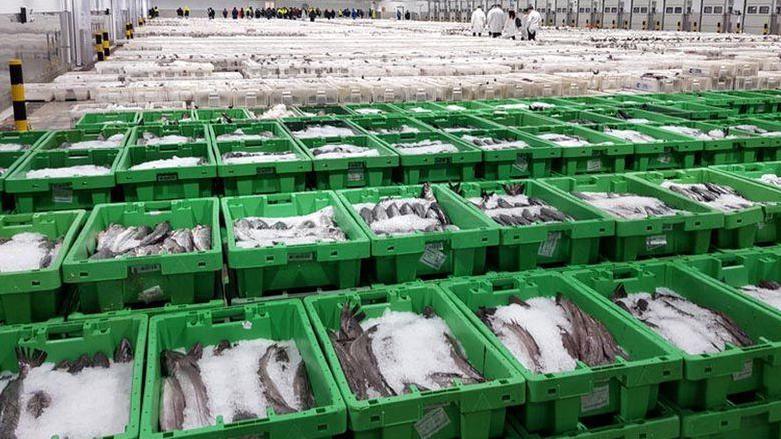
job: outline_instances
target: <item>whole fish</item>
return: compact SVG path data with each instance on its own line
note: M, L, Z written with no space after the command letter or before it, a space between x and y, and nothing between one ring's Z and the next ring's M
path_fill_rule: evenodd
M196 225L192 230L192 239L195 249L199 251L206 251L211 250L212 245L211 238L211 228L207 226L200 225Z
M448 333L443 333L443 334L450 348L450 355L457 367L463 375L462 378L464 382L483 382L484 380L483 376L469 364L457 341Z
M170 237L181 247L183 248L185 252L192 252L195 247L193 240L193 236L190 230L185 228L186 229L178 229L172 232Z
M185 405L193 405L196 419L195 424L201 426L211 425L211 414L209 408L209 401L206 388L200 373L200 369L198 362L202 355L203 346L197 342L186 354L170 350L163 351L163 357L168 375L177 379L181 387L185 382L193 388L192 400L185 400Z
M309 380L305 363L304 363L303 358L299 363L293 383L294 392L297 396L301 406L301 410L307 410L314 407L315 405L314 397Z
M184 412L186 404L184 394L178 379L172 376L163 377L163 381L160 396L160 407L159 422L160 430L164 432L183 429L184 420Z
M166 221L156 224L153 230L148 234L139 242L139 246L144 246L151 245L157 243L162 240L165 236L169 234L171 230L170 222Z
M18 375L6 385L0 394L0 438L5 439L18 439L15 433L21 413L21 398L24 378L25 379L32 368L41 366L48 355L44 352L36 349L31 351L17 346L15 349L19 371Z
M358 362L359 367L363 369L368 386L382 396L393 396L395 393L385 380L378 368L378 362L372 348L372 335L378 330L376 325L362 332L355 340L350 343L348 350L351 358Z
M97 240L97 244L96 251L100 251L104 249L109 249L113 246L114 242L119 234L125 231L125 227L121 225L113 223L108 226L108 228L98 233Z
M272 344L261 357L259 361L258 374L261 384L263 393L266 399L270 404L276 414L286 414L295 412L295 410L285 401L276 385L271 378L268 371L269 365L271 360L279 355L283 348L276 344Z

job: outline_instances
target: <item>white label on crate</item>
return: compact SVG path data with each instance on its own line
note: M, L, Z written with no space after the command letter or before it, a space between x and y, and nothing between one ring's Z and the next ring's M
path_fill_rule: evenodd
M587 171L590 172L597 172L601 170L602 168L602 162L600 158L596 158L592 159L587 160Z
M253 323L250 321L244 321L242 324L243 329L247 330L251 330L253 326Z
M365 177L365 169L362 163L349 163L348 166L347 180L350 182L356 182L363 181Z
M73 190L71 184L56 184L51 186L52 192L52 199L54 203L73 203Z
M433 436L445 427L450 424L451 421L442 407L437 407L432 410L428 411L423 417L414 424L414 427L421 439L427 439Z
M610 389L609 384L604 384L593 389L590 393L581 397L581 411L584 412L590 411L605 407L609 404Z
M159 285L155 285L142 291L138 293L138 300L144 303L151 303L160 300L164 298L164 293L162 289Z
M420 262L436 270L440 269L447 258L443 250L445 245L441 242L435 242L426 244L424 252L420 259Z
M547 239L540 244L538 251L538 256L548 257L552 257L554 255L560 241L562 233L560 232L552 232L547 234Z
M742 370L739 371L732 374L733 381L743 380L752 376L753 372L753 360L747 360L744 364Z
M667 240L666 235L656 235L654 236L648 236L646 239L646 249L651 250L667 246Z
M519 154L516 156L516 160L513 166L518 170L521 172L527 172L529 167L528 162L527 156Z
M766 223L763 221L758 223L757 224L757 228L760 230L765 228L766 227Z

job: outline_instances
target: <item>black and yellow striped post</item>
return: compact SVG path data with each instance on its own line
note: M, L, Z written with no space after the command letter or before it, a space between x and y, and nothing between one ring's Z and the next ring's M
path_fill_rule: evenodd
M128 21L125 26L125 33L126 39L130 39L132 38L132 34L130 28L130 24Z
M109 35L107 30L103 30L102 33L102 45L104 57L106 59L108 59L110 55L110 46Z
M11 85L11 92L13 113L15 124L16 131L29 131L29 125L27 119L25 94L21 60L17 59L10 59L9 66Z
M100 33L96 33L94 34L95 38L95 50L97 58L97 61L103 61L105 58L105 56L103 48L103 41L102 34Z

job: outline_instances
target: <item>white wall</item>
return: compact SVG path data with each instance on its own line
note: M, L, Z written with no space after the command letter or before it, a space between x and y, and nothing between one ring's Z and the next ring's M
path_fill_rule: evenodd
M62 10L62 0L0 0L0 14L11 13L18 13L21 7L25 7L39 12L56 12Z

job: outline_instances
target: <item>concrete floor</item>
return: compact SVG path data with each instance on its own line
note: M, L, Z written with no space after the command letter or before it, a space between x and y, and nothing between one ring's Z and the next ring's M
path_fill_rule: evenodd
M74 106L85 102L29 102L27 106L28 120L32 129L44 129L48 130L57 129L67 129L71 128L70 110ZM12 115L0 122L0 130L4 130L13 129L14 124Z

